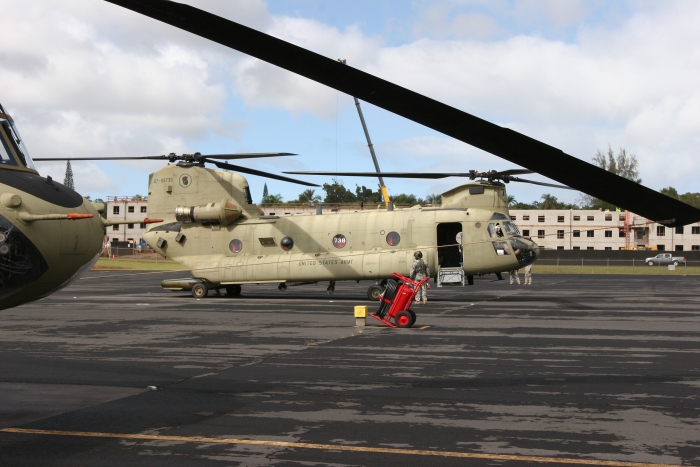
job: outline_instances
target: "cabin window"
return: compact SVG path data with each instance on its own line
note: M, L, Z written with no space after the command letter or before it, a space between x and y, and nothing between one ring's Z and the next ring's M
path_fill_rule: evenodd
M288 251L292 249L294 245L294 240L290 237L287 236L281 239L280 245L283 250Z
M400 240L400 235L396 232L389 232L386 236L386 240L387 244L391 246L395 246L399 244Z
M508 242L492 242L492 244L497 255L501 256L504 255L510 255L511 253L510 246L506 243Z
M243 246L242 241L238 239L234 239L229 243L229 248L233 253L237 253L241 251Z

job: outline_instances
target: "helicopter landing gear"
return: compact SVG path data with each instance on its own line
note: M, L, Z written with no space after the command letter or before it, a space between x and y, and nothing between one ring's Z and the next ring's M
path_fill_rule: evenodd
M283 282L279 284L278 289L280 291L285 291L287 288L286 282Z
M329 285L327 289L327 293L330 295L334 293L335 287L335 281L330 281Z
M384 292L384 287L380 285L376 284L370 286L367 291L367 295L368 299L373 300L378 300L380 295Z
M502 280L504 280L501 273L502 272L499 272L495 273L495 274L499 281Z
M233 285L229 285L225 287L226 292L229 297L235 297L240 296L241 292L241 285L235 284Z
M192 288L192 296L195 298L205 298L208 294L208 289L206 285L202 283L196 283Z

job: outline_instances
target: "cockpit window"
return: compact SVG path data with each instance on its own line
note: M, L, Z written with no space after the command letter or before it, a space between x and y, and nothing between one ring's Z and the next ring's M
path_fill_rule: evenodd
M0 165L25 167L36 171L36 169L30 156L25 146L13 121L6 113L4 108L0 104Z
M520 236L520 233L518 229L515 224L509 221L503 223L504 226L507 234L509 235L507 236Z

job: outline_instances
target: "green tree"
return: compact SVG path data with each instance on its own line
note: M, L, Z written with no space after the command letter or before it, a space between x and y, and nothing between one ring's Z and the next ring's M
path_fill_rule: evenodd
M374 190L365 187L364 185L360 187L361 186L356 185L355 196L357 200L366 203L381 203L382 200L381 193L372 191Z
M660 192L661 193L695 207L700 209L700 193L694 193L688 192L684 194L679 194L675 188L669 186L669 187L661 189Z
M639 176L639 164L635 155L629 153L621 147L616 157L610 145L606 153L598 149L592 160L599 167L610 172L637 183L642 183L642 179ZM603 200L587 195L582 195L579 200L582 209L592 209L615 210L617 207Z
M71 189L75 190L74 184L72 167L71 166L70 161L66 161L66 168L64 180L64 186Z
M405 194L401 193L390 198L396 205L409 205L424 204L424 200L421 199L412 194Z
M267 198L269 193L268 192L268 188L265 182L264 185L262 197L262 199L261 203L265 203L265 199Z
M284 202L283 197L279 194L275 194L269 195L269 194L263 198L261 204L280 204Z
M311 203L321 201L321 196L317 195L314 194L316 190L312 189L308 189L304 191L299 195L298 200L301 203Z
M348 190L340 183L336 180L331 184L324 184L322 189L326 192L326 196L323 202L330 203L350 203L358 201L356 197L352 192Z
M442 198L441 194L432 194L427 196L425 200L426 204L430 204L432 206L440 205L441 203Z

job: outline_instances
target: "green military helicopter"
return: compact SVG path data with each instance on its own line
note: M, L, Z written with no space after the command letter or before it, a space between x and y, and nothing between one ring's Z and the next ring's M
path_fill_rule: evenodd
M40 176L12 118L0 104L0 310L42 298L64 287L94 265L101 251L106 226L124 222L107 221L99 215L107 207L102 203L92 203L73 190L47 177ZM144 219L146 223L160 221Z

